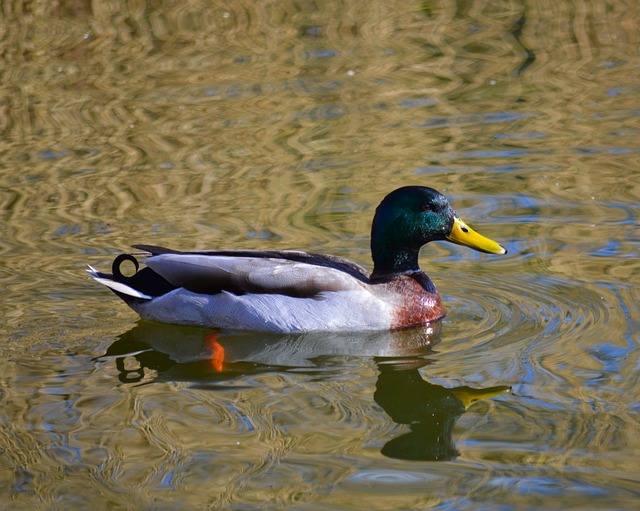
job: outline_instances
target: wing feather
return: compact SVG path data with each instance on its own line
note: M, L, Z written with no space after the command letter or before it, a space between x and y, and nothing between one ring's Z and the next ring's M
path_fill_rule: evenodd
M280 294L298 297L311 297L325 291L345 291L363 288L363 283L348 273L339 269L280 258L256 257L185 253L165 253L150 257L145 261L148 266L172 284L197 293L214 294L224 290L238 295L250 293L265 294Z

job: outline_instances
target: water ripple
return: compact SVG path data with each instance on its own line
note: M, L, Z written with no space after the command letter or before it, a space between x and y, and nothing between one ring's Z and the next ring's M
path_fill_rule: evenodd
M445 297L450 311L446 321L448 334L447 343L455 344L459 337L470 332L455 332L456 323L475 325L471 333L473 340L466 342L463 349L481 350L490 345L492 350L503 349L516 350L540 339L552 339L561 335L579 339L581 335L608 321L610 312L598 293L584 287L577 294L573 283L558 278L525 276L498 282L479 279L467 274L464 296L454 295ZM516 346L512 339L518 339Z

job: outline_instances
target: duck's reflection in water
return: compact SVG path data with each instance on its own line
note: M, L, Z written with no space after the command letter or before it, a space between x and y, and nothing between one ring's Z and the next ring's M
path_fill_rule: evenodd
M375 359L379 370L374 399L396 423L408 426L409 432L388 441L382 449L382 454L390 457L411 460L450 460L458 455L452 436L455 421L474 401L504 393L510 388L502 385L479 390L468 387L447 388L424 381L419 369L429 364L428 356L440 338L440 324L436 323L422 328L395 332L323 333L280 335L223 332L213 333L209 330L179 327L140 322L136 327L120 336L100 359L114 358L121 382L130 383L155 381L187 381L198 387L210 389L229 388L227 383L243 375L280 371L322 371L323 361L336 356L361 356Z
M387 442L381 450L383 455L394 458L410 460L450 460L459 456L452 438L453 427L456 421L472 403L478 400L499 395L509 390L509 386L496 386L483 389L476 389L465 386L448 388L430 383L423 379L418 369L426 363L419 364L417 359L412 365L410 361L378 362L379 372L374 399L396 423L408 425L411 431Z

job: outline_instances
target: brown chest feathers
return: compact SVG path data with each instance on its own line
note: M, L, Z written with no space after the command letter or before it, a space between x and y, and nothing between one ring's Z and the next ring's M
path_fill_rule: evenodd
M391 329L400 329L432 322L444 317L445 313L438 291L432 285L432 290L428 290L419 282L411 276L400 275L387 282L379 284L379 291L392 306Z

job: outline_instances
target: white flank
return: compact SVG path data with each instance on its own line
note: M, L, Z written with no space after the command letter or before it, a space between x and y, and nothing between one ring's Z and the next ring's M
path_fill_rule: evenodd
M211 295L192 293L181 287L149 301L128 304L145 319L162 323L283 333L322 331L353 331L390 329L391 317L388 304L367 292L351 291L329 292L310 298L300 298L274 294L254 294L236 295L224 291Z

